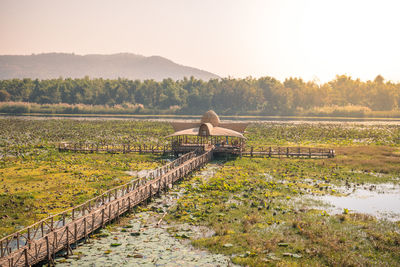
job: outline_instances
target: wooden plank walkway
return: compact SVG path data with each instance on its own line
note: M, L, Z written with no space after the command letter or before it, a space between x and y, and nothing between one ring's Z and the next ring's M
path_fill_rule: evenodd
M240 148L229 146L219 146L214 148L214 152L221 153L228 153L241 156L260 157L285 157L289 158L291 157L314 158L333 158L336 152L332 149L324 148L302 147L256 147L258 148L250 147L241 151ZM100 145L98 144L78 144L80 143L73 144L63 143L58 146L59 151L68 151L84 153L106 152L107 153L141 153L164 154L169 154L175 151L171 146L167 145L162 146L160 145L141 145L119 144ZM206 145L197 145L192 144L188 145L181 145L179 152L189 152L201 147L204 151Z
M144 153L163 154L171 152L170 146L162 145L144 145L146 144L141 145L121 144L104 144L72 143L61 143L57 146L59 151L69 151L85 153L103 152L110 153Z
M210 161L212 157L212 151L208 151L198 155L199 151L193 151L182 156L170 163L154 171L147 177L136 179L126 184L110 190L99 196L71 209L59 214L57 214L34 224L0 240L0 266L29 266L47 260L51 263L58 251L66 249L68 254L72 253L71 245L88 236L91 233L117 218L122 214L130 210L135 206L139 204L164 190L166 190L175 182Z
M333 158L335 155L335 150L331 149L322 148L300 147L273 147L257 148L256 150L251 147L250 150L246 150L242 152L242 156L259 157L279 157L279 158L283 157L292 158L290 157L305 158Z

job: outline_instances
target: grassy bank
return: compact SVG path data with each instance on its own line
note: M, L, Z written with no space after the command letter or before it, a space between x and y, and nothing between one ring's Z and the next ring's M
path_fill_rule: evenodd
M43 104L24 102L0 102L0 114L31 114L54 115L109 115L166 115L190 117L192 116L197 117L196 115L188 114L187 110L175 106L167 109L147 108L140 104L135 104L101 105L75 104L60 103L58 104ZM234 118L240 117L257 119L267 117L310 118L361 118L366 119L370 118L385 119L400 119L400 110L388 110L382 111L372 110L363 106L350 106L331 106L317 107L305 110L303 109L296 110L285 113L275 113L260 111L244 111L240 113L232 113L232 111L220 111L219 114L228 117L232 116Z

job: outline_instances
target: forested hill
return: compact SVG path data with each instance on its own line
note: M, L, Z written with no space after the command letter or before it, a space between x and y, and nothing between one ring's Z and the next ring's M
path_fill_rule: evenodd
M93 78L103 78L108 79L125 78L135 80L153 79L159 81L165 78L171 78L175 80L193 76L199 79L206 80L213 78L218 78L218 76L212 73L198 69L177 64L165 58L158 56L152 56L148 57L127 53L108 55L80 55L61 53L46 53L48 54L29 55L25 56L17 55L6 55L0 56L0 79L26 78L39 79L50 79L62 77L67 78L82 78L86 76Z

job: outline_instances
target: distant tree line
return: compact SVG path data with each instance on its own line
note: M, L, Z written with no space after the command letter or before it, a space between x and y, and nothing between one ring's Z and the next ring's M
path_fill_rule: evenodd
M214 79L207 81L198 80L192 77L176 81L168 79L158 82L154 80L146 80L142 81L122 79L111 80L98 78L94 79L87 77L80 79L56 79L42 80L22 79L0 80L0 101L26 102L44 104L55 104L60 103L115 106L127 104L140 106L148 110L171 110L171 113L196 114L212 109L221 114L240 114L285 115L298 114L302 111L332 106L358 106L374 111L384 111L397 110L400 105L400 83L386 82L383 77L379 75L372 81L362 81L345 75L341 75L329 82L320 84L310 81L306 82L300 78L288 78L283 82L271 77L236 79L232 78Z

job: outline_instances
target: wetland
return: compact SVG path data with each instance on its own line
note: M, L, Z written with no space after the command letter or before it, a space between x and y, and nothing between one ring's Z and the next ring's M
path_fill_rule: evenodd
M120 251L110 245L115 236L128 243L143 242L156 247L158 242L145 242L138 236L121 237L122 233L148 229L166 212L159 235L184 253L188 258L175 258L178 263L193 258L199 260L198 265L229 264L257 266L270 265L358 266L365 265L400 266L400 217L399 213L400 141L400 127L396 123L366 122L274 122L250 123L245 134L248 146L258 148L272 146L302 146L327 147L335 149L337 157L328 159L244 158L217 159L203 169L194 173L178 184L175 189L180 195L167 207L141 207L113 229L106 229L107 235L94 237L77 255L87 255L86 259L103 256L106 266L114 258L134 264L150 259L144 249ZM79 119L50 119L0 118L0 234L4 236L45 217L81 203L111 188L130 181L135 176L162 165L167 158L148 154L108 154L104 153L82 154L57 151L57 144L63 142L167 144L163 137L173 132L169 124L163 121ZM66 259L58 264L79 264L80 260ZM185 225L187 232L182 239L181 225ZM205 235L196 234L200 229L208 229ZM158 259L176 254L161 254ZM200 263L202 258L211 260ZM135 258L137 254L144 256Z

